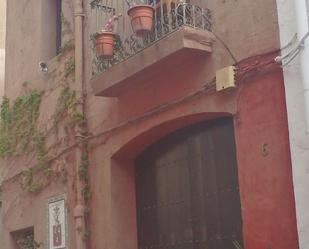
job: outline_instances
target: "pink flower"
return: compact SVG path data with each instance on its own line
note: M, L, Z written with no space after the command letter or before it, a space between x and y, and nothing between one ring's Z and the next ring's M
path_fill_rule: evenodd
M103 27L102 29L102 33L104 31L111 31L109 32L113 31L114 27L115 20L116 22L122 15L123 14L119 14L117 15L112 16L114 17L109 18L109 19Z

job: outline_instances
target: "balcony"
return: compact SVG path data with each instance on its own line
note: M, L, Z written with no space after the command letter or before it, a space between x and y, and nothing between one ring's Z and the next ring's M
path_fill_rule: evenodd
M102 56L97 56L94 48L93 65L93 76L92 85L96 95L110 97L119 97L128 90L137 89L146 82L155 81L157 73L162 70L162 67L171 69L168 71L172 73L178 64L182 64L186 61L193 58L203 57L212 51L211 46L214 38L211 32L211 17L210 10L190 3L159 0L154 0L149 2L154 8L152 31L141 37L134 33L131 26L131 20L127 14L128 8L126 1L122 0L117 1L99 0L95 0L90 3L92 11L92 16L95 17L95 23L92 34L98 32L102 29L102 25L113 16L121 13L122 15L116 23L114 28L115 38L115 43L114 54L110 59Z

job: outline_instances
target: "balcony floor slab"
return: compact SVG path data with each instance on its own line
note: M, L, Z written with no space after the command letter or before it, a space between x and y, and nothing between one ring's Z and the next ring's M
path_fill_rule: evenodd
M166 72L167 67L169 74L177 73L179 67L192 59L207 55L212 52L212 43L214 40L214 36L210 31L195 29L190 27L184 26L179 29L169 34L165 37L139 52L133 56L103 72L91 81L95 96L114 97L119 97L129 91L137 90L146 84L149 85L160 81L160 77L158 75L162 76L163 71Z

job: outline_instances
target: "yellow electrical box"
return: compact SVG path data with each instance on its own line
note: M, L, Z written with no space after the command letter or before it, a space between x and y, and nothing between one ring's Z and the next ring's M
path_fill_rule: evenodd
M220 91L231 88L235 88L236 86L236 82L235 78L236 70L235 66L229 66L216 71L216 90L219 91Z

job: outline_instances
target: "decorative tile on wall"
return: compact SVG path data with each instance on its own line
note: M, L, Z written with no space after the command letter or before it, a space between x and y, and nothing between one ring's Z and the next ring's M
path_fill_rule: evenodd
M48 239L49 249L67 249L67 222L66 201L64 196L60 196L60 197L53 198L48 201Z

